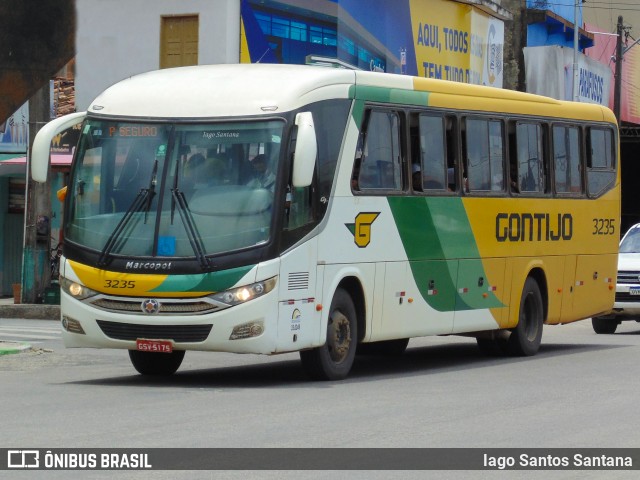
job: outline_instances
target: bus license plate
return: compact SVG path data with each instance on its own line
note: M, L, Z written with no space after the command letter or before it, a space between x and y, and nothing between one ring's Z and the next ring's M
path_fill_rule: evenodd
M171 353L173 349L171 341L165 340L159 340L137 339L136 342L136 349L139 351L152 352L167 353Z
M630 287L629 292L630 295L633 296L640 296L640 287Z

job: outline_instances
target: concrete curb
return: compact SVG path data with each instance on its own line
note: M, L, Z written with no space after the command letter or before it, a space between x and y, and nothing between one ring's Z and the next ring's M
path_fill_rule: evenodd
M14 342L0 341L0 356L19 353L26 350L31 350L32 346L26 343Z
M59 320L60 318L60 305L38 304L15 304L13 305L0 305L0 318L40 319Z

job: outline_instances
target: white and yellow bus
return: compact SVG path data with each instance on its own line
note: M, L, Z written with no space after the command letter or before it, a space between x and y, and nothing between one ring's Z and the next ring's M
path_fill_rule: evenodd
M65 346L127 349L135 369L143 374L173 374L179 367L186 350L271 354L299 351L305 370L316 379L341 379L350 372L356 353L402 353L411 337L458 334L475 336L481 351L496 354L534 355L540 347L543 325L568 323L609 311L614 301L619 225L620 193L617 125L611 111L600 106L567 102L512 91L397 75L321 67L253 64L186 67L136 75L105 90L85 111L52 121L41 130L33 148L32 175L38 181L46 179L50 138L74 123L83 122L65 198L63 257L61 263L61 319Z

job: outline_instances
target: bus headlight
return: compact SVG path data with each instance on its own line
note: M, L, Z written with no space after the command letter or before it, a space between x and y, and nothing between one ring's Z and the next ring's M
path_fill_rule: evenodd
M209 296L214 300L225 304L229 306L234 306L256 298L265 294L273 290L276 284L277 277L272 277L272 278L252 284L219 292Z
M79 300L82 300L92 296L98 295L98 292L88 288L76 282L60 276L60 286L62 290L66 293Z

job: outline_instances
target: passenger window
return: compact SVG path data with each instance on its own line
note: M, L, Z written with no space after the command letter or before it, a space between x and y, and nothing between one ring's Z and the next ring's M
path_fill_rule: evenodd
M388 189L398 190L402 189L402 158L400 144L400 120L397 112L379 111L370 111L361 136L362 147L359 151L356 160L359 165L357 184L353 185L359 190Z
M467 119L466 126L465 146L467 166L467 178L469 191L504 191L504 172L503 135L502 122L495 120L473 119Z
M414 163L412 167L413 182L414 190L437 190L444 191L447 186L447 177L446 158L444 124L444 120L441 116L420 115L419 120L419 132L420 146L419 159L414 159Z
M555 176L555 191L558 193L582 193L582 188L580 161L579 134L578 128L574 127L556 125L553 128L553 153Z
M541 126L537 124L532 124L518 123L516 129L517 159L515 185L515 191L522 193L542 193L545 191L544 186L544 169Z
M616 167L614 160L614 148L613 133L610 129L590 128L588 132L588 150L587 186L589 196L595 197L607 191L614 184Z

